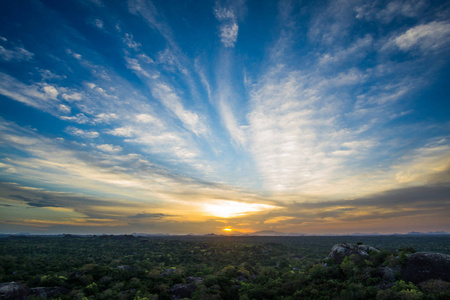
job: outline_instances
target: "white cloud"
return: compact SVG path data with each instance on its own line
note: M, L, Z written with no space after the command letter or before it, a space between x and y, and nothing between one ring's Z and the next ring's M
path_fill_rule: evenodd
M109 123L110 121L118 119L118 115L114 113L108 113L110 114L104 113L99 113L101 114L97 114L94 120L94 122L99 123Z
M60 119L67 121L71 121L80 124L86 124L89 122L89 118L85 115L82 113L78 113L77 115L73 116L61 116Z
M417 16L427 5L426 1L418 0L410 0L406 1L392 1L387 4L386 8L376 13L376 17L382 20L387 23L393 20L397 16L402 16L412 18Z
M220 30L220 35L222 43L227 47L234 47L235 44L237 40L239 27L236 23L231 23L233 24L225 24L221 25Z
M141 59L144 62L148 64L155 62L152 59L144 53L141 53L136 56Z
M152 94L167 108L176 115L178 119L182 122L185 128L192 131L197 135L205 135L207 132L207 128L200 119L197 113L188 110L184 108L180 97L167 84L161 83L157 83L152 89Z
M427 183L427 181L431 180L433 175L447 171L450 164L450 147L446 138L435 141L432 141L422 147L416 149L401 158L391 169L391 175L395 181L400 184L413 185L417 186L418 185Z
M450 42L450 22L441 21L441 22L434 21L429 23L416 26L408 30L404 33L394 38L394 42L401 50L406 51L416 48L418 48L424 52L437 51L449 46Z
M31 52L22 47L19 47L15 46L11 49L7 49L2 46L0 46L0 59L4 60L5 61L27 61L32 59L34 55L35 54Z
M167 83L159 79L159 74L152 75L143 69L138 59L125 57L127 63L127 67L135 71L137 75L142 77L150 88L153 96L155 98L159 101L182 122L184 127L198 136L207 134L207 128L197 113L189 110L184 107L182 99L179 97L177 92ZM166 48L160 55L160 60L167 64L175 64L175 60L172 56L170 51ZM142 57L140 58L146 60L146 56Z
M234 47L237 40L238 35L239 27L237 23L237 19L233 8L218 7L214 9L214 14L216 18L220 23L220 35L221 41L225 47Z
M308 34L312 42L320 42L326 45L341 44L346 41L350 31L348 29L353 24L354 20L353 1L341 0L334 1L330 1L328 6L323 10L321 9L319 14L313 15L311 25Z
M125 57L125 59L127 63L127 68L135 71L140 75L141 75L147 78L152 78L152 76L146 71L142 68L137 59L136 59Z
M189 162L194 158L198 157L198 151L196 151L195 147L189 146L186 142L181 136L174 132L163 132L152 134L154 133L142 130L138 130L137 128L132 130L137 133L133 139L126 140L127 142L140 144L146 147L145 151L149 153L153 153L173 156L176 160L181 160L177 162Z
M65 129L65 131L68 133L72 135L77 136L84 138L88 138L90 139L97 138L99 135L99 133L95 131L87 131L74 127L70 126Z
M27 85L8 75L0 72L0 94L17 101L40 110L54 114L58 111L59 102L54 100L58 93L56 88L49 86L45 86L42 88L38 85Z
M135 41L133 35L131 34L125 33L125 38L124 36L123 41L128 47L137 51L141 46L141 44Z
M82 59L82 55L79 54L74 52L70 49L66 49L66 53L69 55L70 55L75 58L75 59L80 60Z
M136 116L136 120L141 123L145 123L150 124L148 123L154 124L161 125L161 124L160 120L153 116L149 114L137 114Z
M251 103L247 118L249 125L247 129L248 135L248 146L266 189L273 192L298 192L311 195L324 195L326 189L340 194L339 188L334 183L341 178L343 173L351 173L357 169L346 169L346 165L351 165L367 159L370 152L378 143L378 135L373 135L369 138L361 136L361 130L374 119L382 116L384 112L370 109L369 114L362 123L352 116L348 116L344 128L340 118L348 110L345 93L349 85L356 85L364 83L368 75L356 69L351 69L345 72L324 76L315 70L295 71L290 72L283 68L278 68L269 72L250 88L250 98Z
M358 59L364 58L367 54L372 48L374 42L372 35L367 35L362 38L357 39L353 44L347 45L341 49L333 49L322 55L319 60L319 65L334 64L348 64L354 62Z
M104 97L109 98L118 98L114 95L108 94L102 87L98 86L94 83L90 82L86 83L86 84L92 91L97 93Z
M99 19L95 19L94 22L95 26L100 29L104 29L104 26L103 21Z
M78 101L82 99L82 97L81 93L75 92L71 94L63 93L61 96L64 100L69 101Z
M385 7L380 9L376 6L379 4L375 1L367 3L361 6L355 7L356 17L357 19L378 20L382 21L384 23L388 23L392 22L395 18L401 17L414 18L419 16L424 10L428 5L428 3L422 0L409 0L407 1L389 1Z
M229 20L227 19L235 20L236 17L234 12L232 9L221 7L214 9L214 14L216 18L220 21Z
M176 59L169 47L158 53L158 59L159 63L164 64L170 66L176 65L177 64Z
M96 145L96 147L100 150L107 152L118 152L122 151L122 147L116 145L106 144L102 144L100 145Z
M204 71L200 66L198 62L198 59L196 59L195 62L195 67L198 74L203 85L206 90L209 102L211 103L213 102L211 88L206 76L205 75Z
M60 104L58 108L61 112L66 113L66 114L71 112L71 108L66 105L62 104Z
M131 137L133 136L135 131L133 128L129 127L120 127L112 130L108 131L108 134L115 135L113 136L127 137Z
M51 98L56 99L59 94L58 90L53 86L49 85L44 85L42 89L43 89L45 93L51 97Z
M219 102L219 111L225 126L227 129L233 141L237 144L239 148L244 148L246 144L247 138L242 126L239 125L232 110L229 105L227 99L221 99Z
M38 68L38 70L41 75L43 80L45 81L51 79L49 80L56 79L62 79L68 77L65 75L58 75L49 70L43 69Z

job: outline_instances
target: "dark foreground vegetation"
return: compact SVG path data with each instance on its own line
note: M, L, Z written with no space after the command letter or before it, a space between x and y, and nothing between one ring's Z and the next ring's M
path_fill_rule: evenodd
M407 236L349 237L158 237L111 236L81 237L68 235L63 237L8 237L0 239L0 297L15 299L233 299L450 299L450 285L445 278L433 278L420 282L404 281L404 271L413 252L420 251L450 254L450 236L433 236L411 237ZM368 250L366 255L348 253L338 258L326 258L333 246L345 242L352 247L362 244L374 246L376 251Z

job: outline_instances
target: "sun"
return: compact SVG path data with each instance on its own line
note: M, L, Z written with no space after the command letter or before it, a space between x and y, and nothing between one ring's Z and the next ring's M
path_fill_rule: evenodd
M232 231L232 229L230 228L225 228L223 229L225 232L229 232L228 233Z

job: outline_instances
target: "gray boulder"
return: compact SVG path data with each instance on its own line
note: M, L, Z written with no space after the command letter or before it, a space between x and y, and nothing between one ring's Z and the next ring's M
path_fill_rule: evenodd
M402 276L403 280L412 282L415 284L426 281L432 279L439 279L445 281L450 282L450 255L443 254L439 253L418 252L410 255L407 259L405 264L402 269Z
M6 283L0 284L0 299L13 300L22 300L26 299L26 297L32 294L32 291L26 286L20 283L12 282L8 283Z
M176 299L190 298L193 292L196 290L197 286L195 283L183 283L181 284L176 284L170 288L170 292L172 296L171 298L175 300Z
M330 252L326 258L326 259L333 260L340 265L346 256L355 255L362 257L368 257L370 252L379 252L381 251L371 246L365 245L353 245L346 243L341 243L343 244L338 244L334 245Z
M176 284L170 288L171 298L174 300L186 298L190 298L193 293L196 290L197 286L204 280L200 277L195 277L191 276L187 278L187 283Z
M189 283L194 283L192 284L199 285L201 282L202 284L203 279L200 277L188 276L190 277L187 277L186 281Z

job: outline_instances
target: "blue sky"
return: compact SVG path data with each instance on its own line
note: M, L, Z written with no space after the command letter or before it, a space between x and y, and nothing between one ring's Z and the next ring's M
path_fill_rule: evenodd
M244 233L262 230L316 234L366 232L450 231L450 144L449 139L450 3L445 1L222 1L113 1L87 0L79 1L22 0L1 2L0 12L0 220L2 232L67 233L222 233L224 228Z

